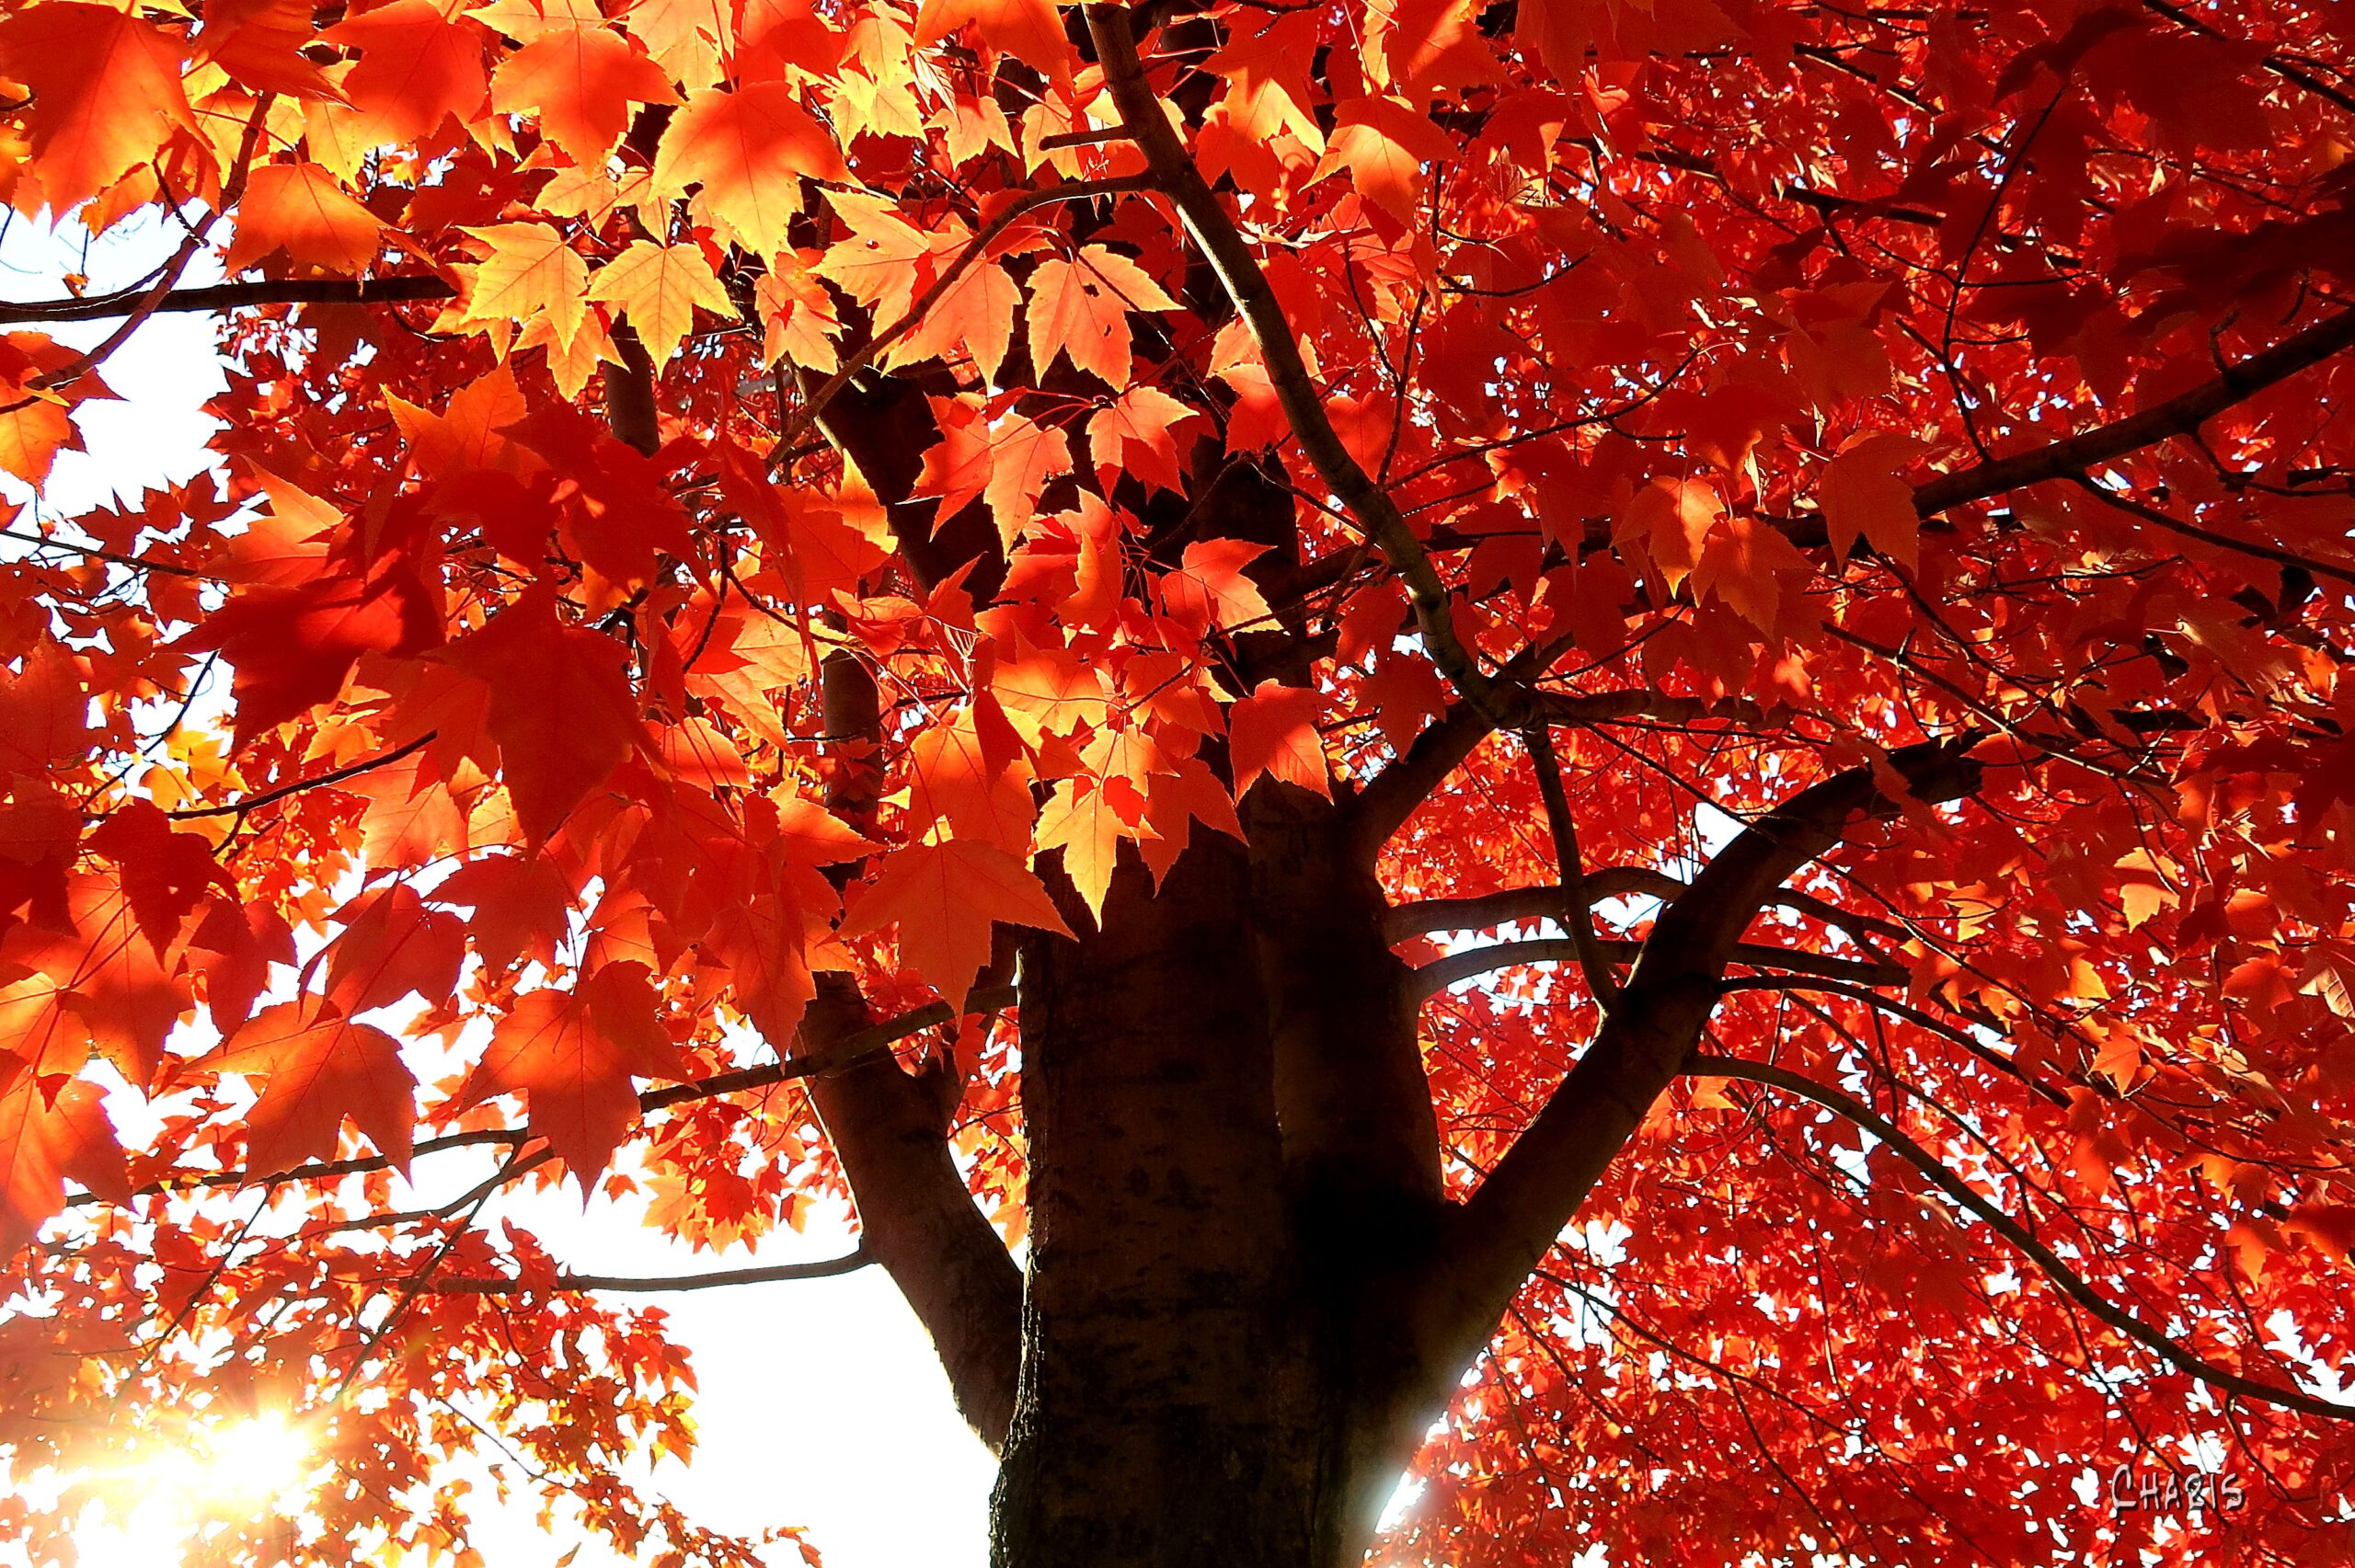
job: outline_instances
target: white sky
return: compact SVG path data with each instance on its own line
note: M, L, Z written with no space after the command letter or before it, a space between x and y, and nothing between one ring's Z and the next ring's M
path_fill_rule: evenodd
M674 1340L688 1348L702 1389L695 1409L701 1452L692 1468L666 1461L653 1484L705 1525L752 1534L775 1526L802 1526L831 1568L977 1568L986 1561L985 1510L994 1461L959 1419L927 1340L886 1276L874 1267L838 1278L631 1298L665 1306ZM200 408L223 384L212 350L211 316L153 317L110 359L102 374L123 402L85 404L76 417L89 452L61 454L38 513L72 515L111 493L132 498L150 485L185 480L207 465L203 442L215 425ZM534 1230L561 1262L580 1272L657 1276L744 1264L746 1253L691 1254L603 1201L584 1212L569 1190L511 1202L503 1211ZM0 299L55 298L67 270L86 272L100 290L135 280L167 251L172 239L156 222L133 220L85 251L75 229L58 236L17 217L0 235ZM151 1514L128 1529L95 1519L81 1532L85 1568L172 1568L170 1518ZM493 1568L551 1568L579 1540L541 1533L527 1505L486 1520L476 1542ZM758 1255L763 1264L837 1256L855 1242L846 1214L820 1211L804 1235L775 1237ZM113 323L62 326L53 336L80 347L99 339ZM584 1545L578 1568L603 1568L621 1560ZM777 1568L800 1562L788 1543L769 1553ZM0 496L22 502L24 488L0 479ZM208 259L187 280L213 281Z

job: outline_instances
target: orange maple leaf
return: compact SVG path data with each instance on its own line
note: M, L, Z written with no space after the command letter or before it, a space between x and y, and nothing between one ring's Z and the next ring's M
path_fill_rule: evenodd
M405 882L395 882L363 893L337 912L334 919L344 927L328 950L325 994L345 1013L353 1014L395 1003L412 994L432 1003L447 998L455 989L464 958L465 927L454 914L425 909L416 890Z
M1087 426L1089 451L1100 485L1109 491L1117 474L1132 473L1150 486L1176 491L1183 487L1183 476L1178 444L1178 432L1197 420L1192 409L1156 387L1137 383L1090 417Z
M679 101L665 73L654 61L634 51L626 39L603 25L549 28L498 65L490 80L491 103L500 112L536 115L542 134L583 167L602 165L629 124L632 104L674 104Z
M793 89L780 81L763 81L729 93L714 89L693 93L664 132L653 168L653 189L665 196L681 195L691 183L702 185L692 202L695 213L760 254L772 253L787 246L787 225L802 210L801 178L844 179L848 174L832 137L798 103Z
M1261 681L1250 695L1235 701L1229 715L1229 744L1235 798L1241 800L1262 775L1304 787L1330 798L1327 769L1317 726L1323 713L1324 695L1313 688L1289 687L1271 680Z
M45 641L30 650L19 670L0 684L0 770L34 775L54 761L76 755L88 743L88 699L81 669L74 654L59 644Z
M1123 838L1143 839L1156 836L1153 830L1124 818L1111 786L1118 781L1082 774L1059 781L1038 820L1036 847L1040 853L1061 848L1063 869L1100 925L1104 900L1116 866L1119 841Z
M1320 179L1337 172L1346 172L1352 189L1402 223L1411 223L1422 202L1423 166L1447 163L1456 156L1455 142L1428 118L1400 99L1371 96L1345 103L1337 110L1336 128L1312 177Z
M94 1047L135 1086L149 1083L163 1060L165 1039L192 1001L192 990L181 968L181 945L177 933L159 946L143 928L128 894L116 876L89 874L74 876L68 887L71 927L59 932L19 924L9 931L0 952L17 974L34 971L0 990L0 1051L22 1059L42 1075L71 1074L85 1066Z
M192 651L219 650L236 670L232 690L236 699L236 742L242 747L256 735L336 696L353 665L367 652L413 654L441 642L440 595L399 553L392 551L363 573L339 570L291 588L266 588L235 596L182 644Z
M1245 574L1245 568L1268 551L1269 546L1236 540L1206 540L1187 545L1178 569L1164 576L1158 586L1164 612L1181 624L1203 632L1214 626L1226 631L1272 621L1272 611L1258 589Z
M585 1193L638 1116L636 1078L675 1076L681 1070L679 1052L658 1021L659 999L643 964L624 960L606 964L569 990L544 990L525 993L494 1028L489 1046L457 1096L460 1109L505 1093L524 1094L530 1133L547 1141Z
M1067 355L1074 367L1095 374L1117 390L1127 390L1132 380L1132 333L1127 319L1128 312L1177 309L1176 303L1133 259L1097 245L1083 246L1073 260L1051 257L1041 259L1030 279L1031 300L1028 321L1028 338L1035 372L1043 374L1059 354Z
M233 81L250 88L304 99L346 100L318 67L300 53L315 40L314 6L309 0L206 0L202 27L195 39L197 58L220 67Z
M845 936L867 934L897 923L902 961L953 1003L960 1006L990 955L992 925L998 921L1028 926L1066 936L1072 934L1037 876L1018 859L994 844L961 838L943 843L912 845L884 856L877 880L866 889L841 929Z
M925 0L917 19L914 41L918 48L927 47L971 22L985 42L1031 65L1067 90L1072 83L1072 51L1052 0Z
M1671 591L1693 570L1714 521L1726 509L1715 486L1704 478L1657 477L1637 493L1623 515L1620 526L1659 567Z
M63 1207L65 1180L70 1178L111 1202L129 1202L132 1194L120 1145L103 1109L100 1089L78 1079L47 1093L32 1068L14 1058L0 1054L0 1255L11 1254L32 1239L40 1224Z
M1714 593L1763 630L1772 632L1781 595L1780 582L1783 577L1803 575L1813 569L1809 562L1774 525L1753 516L1738 514L1723 518L1710 534L1691 576L1695 593Z
M544 316L558 338L569 341L577 332L584 314L589 280L588 266L558 228L537 223L512 223L465 227L462 231L488 249L486 260L465 270L472 278L462 322L523 323Z
M79 450L83 442L68 414L71 407L89 398L113 396L93 372L86 372L70 385L52 389L43 383L79 358L75 351L40 334L29 332L0 335L0 469L38 486L47 476L59 450Z
M545 841L580 802L644 741L644 728L627 672L627 649L604 633L561 624L547 595L538 593L515 605L451 650L451 660L490 688L487 732L500 746L502 778L513 798L518 819L534 844Z
M928 235L901 216L892 203L860 191L830 191L827 199L847 234L830 246L810 270L833 283L876 312L879 321L896 321L909 312L921 275L919 268L933 253Z
M256 1014L231 1040L190 1064L191 1069L236 1073L262 1080L260 1095L246 1117L248 1170L257 1174L285 1171L314 1158L333 1158L346 1116L405 1173L410 1154L416 1114L413 1076L400 1059L397 1042L384 1031L344 1016L332 1002L316 998L272 1006Z
M692 244L666 246L640 239L598 271L589 289L590 299L618 304L635 325L655 365L662 366L677 350L692 327L693 313L697 305L719 315L733 315L733 304L700 248Z
M363 271L379 255L384 225L372 212L340 188L332 173L312 162L265 165L254 169L237 208L236 232L224 266L233 273L281 248L297 267L311 268L344 276Z
M1061 429L1038 424L1023 414L1008 412L994 419L976 399L935 399L933 406L942 439L925 452L924 466L911 495L915 498L937 498L936 529L978 496L987 504L1004 545L1009 550L1038 516L1040 497L1050 480L1074 472L1069 441Z
M984 737L976 705L970 705L955 718L923 731L911 745L909 753L910 830L917 835L942 822L959 838L991 842L1017 856L1028 852L1035 809L1029 793L1029 770L1018 757L1018 739L991 698L982 697L1005 744L993 747Z
M362 145L410 142L435 132L448 117L469 121L486 100L488 83L482 52L486 36L477 24L451 19L432 0L396 0L339 22L319 34L321 40L359 50L361 58L341 79L341 87L362 114L353 139Z
M1844 559L1853 550L1859 536L1870 542L1875 550L1911 569L1918 564L1920 519L1912 484L1898 475L1923 451L1923 443L1912 436L1888 431L1867 431L1847 439L1827 465L1819 482L1818 499L1832 545Z
M0 75L31 88L31 102L24 111L42 194L60 215L155 156L176 129L193 123L181 85L184 49L173 34L121 9L83 0L58 0L16 11L0 21Z

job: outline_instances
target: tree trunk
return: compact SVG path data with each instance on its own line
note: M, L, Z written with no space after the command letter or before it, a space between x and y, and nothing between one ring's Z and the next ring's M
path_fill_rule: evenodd
M1410 1299L1407 1279L1428 1265L1442 1215L1432 1121L1402 970L1382 937L1383 903L1370 872L1354 864L1334 808L1298 791L1255 795L1250 848L1200 831L1156 896L1141 864L1124 861L1107 898L1100 931L1065 886L1060 895L1076 942L1030 933L1020 956L1030 1230L1017 1399L993 1507L994 1562L1005 1568L1161 1564L1338 1568L1361 1559L1382 1505L1413 1452L1434 1394L1418 1334L1393 1304Z
M1268 1013L1251 933L1247 854L1231 841L1202 833L1155 896L1143 868L1131 860L1116 875L1097 932L1076 898L1063 898L1077 942L1034 935L1022 950L1025 1113L1030 1164L1031 1242L1017 1408L993 1505L993 1562L1011 1568L1106 1568L1112 1564L1304 1568L1312 1562L1322 1492L1314 1368L1283 1199Z

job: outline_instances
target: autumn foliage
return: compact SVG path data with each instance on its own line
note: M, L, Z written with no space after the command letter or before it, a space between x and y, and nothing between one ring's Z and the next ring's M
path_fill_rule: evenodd
M1349 1561L1404 1467L1422 1481L1377 1559L1453 1564L1763 1561L2316 1563L2355 1561L2355 691L2336 688L2355 652L2355 26L2329 1L1251 0L1072 7L1042 0L9 0L0 7L0 197L94 234L162 207L179 238L149 279L0 309L0 468L38 489L125 336L155 312L212 311L228 378L208 475L109 509L17 511L0 557L0 1550L60 1557L85 1476L230 1412L283 1412L316 1447L298 1525L224 1515L199 1548L224 1560L466 1559L454 1456L511 1444L562 1520L650 1563L751 1560L624 1478L633 1455L689 1449L690 1369L651 1310L495 1218L519 1183L606 1193L695 1247L752 1246L838 1195L928 1326L975 1428L1007 1453L998 1561L1075 1564L1128 1503L1073 1453L1214 1426L1316 1455L1295 1551L1181 1463L1232 1562ZM1164 1430L1142 1371L1105 1436L1072 1413L1116 1295L1195 1381ZM2232 1475L2237 1510L2116 1509L2118 1467ZM1221 1351L1182 1274L1260 1313Z

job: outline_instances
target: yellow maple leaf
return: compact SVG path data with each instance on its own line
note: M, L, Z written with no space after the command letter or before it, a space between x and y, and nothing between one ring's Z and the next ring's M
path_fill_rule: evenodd
M576 335L584 311L588 272L584 260L569 247L560 231L542 223L517 223L465 227L462 231L489 249L489 256L471 269L472 284L459 326L523 326L545 315L557 338L569 341Z
M693 245L667 246L640 239L598 272L589 289L589 298L618 305L635 326L655 364L661 366L672 356L692 327L694 307L700 305L719 314L732 313L732 303L700 249Z

